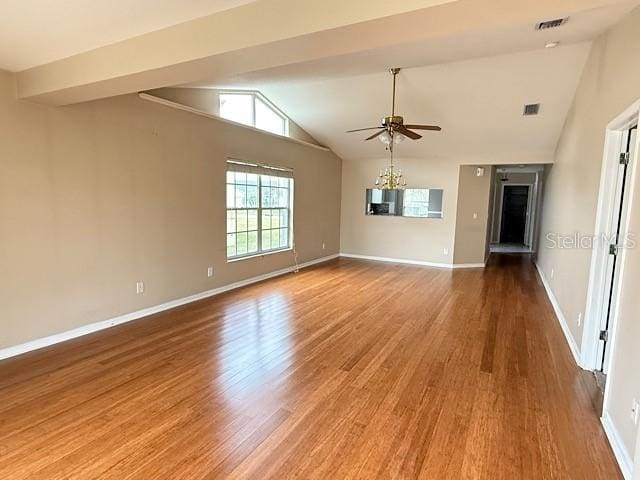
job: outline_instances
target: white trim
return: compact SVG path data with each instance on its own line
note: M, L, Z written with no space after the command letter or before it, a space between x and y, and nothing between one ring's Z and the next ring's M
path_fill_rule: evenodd
M295 271L296 267L292 266L278 270L206 291L126 314L110 319L85 325L74 329L6 348L0 350L0 360L12 357L92 333L145 317L183 305L220 294L225 292ZM309 261L299 265L300 269L337 258L339 254L335 254Z
M393 258L387 257L372 256L341 252L340 257L359 259L383 262L406 264L438 268L449 269L472 268L483 268L487 265L483 263L474 263L460 264L442 263L418 260Z
M473 263L457 264L453 263L455 264L451 264L449 268L455 269L476 268L485 268L487 264L483 263Z
M329 148L301 140L288 136L284 136L276 134L244 124L232 121L206 112L201 110L168 100L146 93L138 93L139 98L172 108L184 111L232 125L246 129L276 138L324 151L331 151Z
M633 480L634 466L633 461L608 412L604 412L601 421L604 430L625 480Z
M611 214L613 208L619 159L624 132L640 120L640 100L638 100L608 124L606 130L594 234L596 245L592 253L590 268L582 343L582 363L589 369L594 370L598 368L599 346L599 334L604 307L604 297L602 293L606 287L608 252L608 245L600 241L603 236L608 237L611 223ZM634 158L630 160L628 200L625 209L626 218L623 233L628 232L632 199L637 169L636 166L640 158L639 146L640 134L636 137L636 148ZM615 341L617 320L617 297L612 315L608 357L612 358L616 343ZM624 277L625 249L619 259L618 283ZM613 365L608 361L607 374L613 370ZM605 408L609 389L605 388Z
M579 367L583 368L581 361L580 351L571 333L566 320L558 302L546 278L540 265L536 261L535 265L546 292L563 332L568 345L576 363Z

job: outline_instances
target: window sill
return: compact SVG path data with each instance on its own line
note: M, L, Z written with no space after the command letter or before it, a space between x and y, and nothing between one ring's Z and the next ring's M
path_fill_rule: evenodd
M232 263L244 260L250 259L254 259L270 255L287 252L291 251L294 249L291 247L286 248L258 253L250 255L238 257L228 258L226 263Z

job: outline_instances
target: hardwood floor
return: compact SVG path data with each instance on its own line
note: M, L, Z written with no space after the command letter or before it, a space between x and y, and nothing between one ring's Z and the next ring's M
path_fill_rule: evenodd
M610 479L621 478L591 402L586 377L576 367L537 275L527 257L493 255L489 268L453 271L343 259L324 264L0 363L0 479L286 479L408 478L434 479Z

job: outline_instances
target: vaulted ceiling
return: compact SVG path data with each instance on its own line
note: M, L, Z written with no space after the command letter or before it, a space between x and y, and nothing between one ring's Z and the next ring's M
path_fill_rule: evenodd
M572 99L590 47L588 43L582 42L562 47L487 57L450 63L403 69L398 78L396 113L403 115L406 123L436 124L442 126L442 132L421 132L423 139L416 141L406 140L396 148L396 156L425 157L454 157L465 159L469 163L543 163L551 161L557 140ZM319 80L310 80L304 75L298 79L248 82L233 85L257 88L278 105L312 136L346 159L369 158L383 153L382 145L378 140L363 141L371 132L346 134L345 130L379 125L381 117L391 114L391 75L381 68L378 72L348 76L334 76ZM541 103L539 116L524 117L522 113L525 103Z
M363 135L346 135L343 130L376 125L390 109L390 67L403 67L399 81L398 109L408 122L441 124L443 133L426 133L423 141L402 144L399 153L410 156L456 156L473 162L502 163L549 161L590 48L590 42L640 4L640 0L410 0L395 3L384 0L118 0L69 0L54 2L43 0L5 0L0 7L0 65L16 71L18 97L32 101L62 105L168 86L228 87L260 90L312 135L346 158L366 158L380 153L380 142L362 142ZM558 29L539 31L534 28L539 21L569 17L569 21ZM540 116L522 118L524 103L542 103ZM560 46L551 50L543 47L549 41L560 41Z

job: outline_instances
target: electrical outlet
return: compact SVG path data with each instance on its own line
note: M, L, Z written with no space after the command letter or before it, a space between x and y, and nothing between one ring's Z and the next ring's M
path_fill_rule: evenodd
M136 283L136 293L139 294L143 294L144 292L144 282L140 281Z
M446 256L449 254L449 250L448 248L444 248L443 251L443 255Z
M474 212L473 215L473 219L478 219L478 213Z
M214 270L212 266L211 266L207 268L207 277L209 278L213 277L214 273Z
M635 426L636 424L637 427L640 416L640 405L636 399L633 399L631 413L631 418L634 424Z
M582 322L582 313L581 311L578 315L577 319L577 323L578 327L580 327Z
M325 250L326 249L326 245L324 241L322 244L322 249Z
M550 278L553 279L554 277L554 269L552 268L550 272Z

